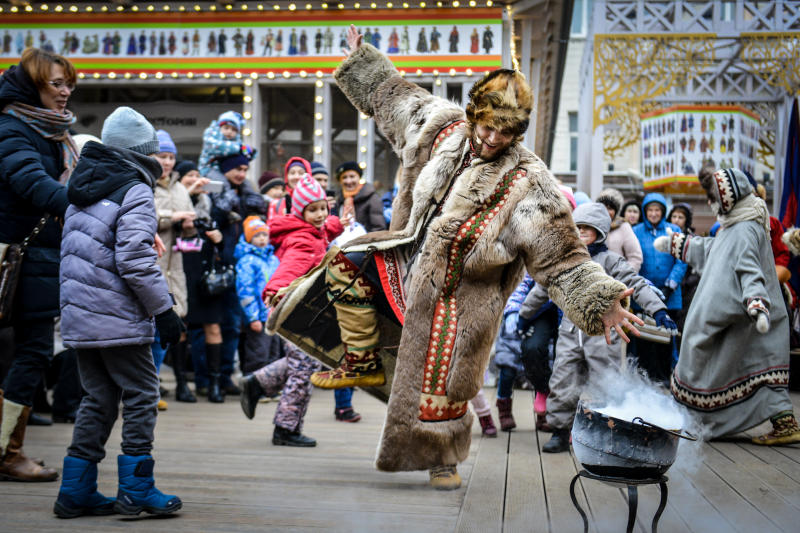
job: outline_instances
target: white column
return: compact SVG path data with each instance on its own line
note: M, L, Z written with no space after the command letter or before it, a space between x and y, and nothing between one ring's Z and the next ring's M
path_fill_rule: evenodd
M502 65L503 68L512 68L510 45L511 31L511 25L513 22L508 15L508 11L504 8L503 13L503 18L501 43Z
M314 160L322 162L330 170L331 156L331 103L330 82L324 82L319 80L315 83L314 104L314 121L313 144Z
M375 140L374 121L366 115L359 113L358 121L357 144L357 160L360 166L364 169L363 178L367 183L372 183L374 179L374 162Z
M244 95L243 114L246 119L246 129L250 130L249 135L243 136L244 143L249 145L261 152L264 130L263 117L266 116L261 109L262 102L259 84L248 79L244 86ZM265 160L264 154L259 153L253 164L250 165L247 174L247 178L252 184L257 185L261 172L260 170Z
M533 61L532 56L533 22L529 19L523 19L522 24L521 49L521 56L520 65L521 71L528 81L533 91L534 102L538 102L539 90L539 78L537 71L535 75L533 69L539 70L539 61ZM523 140L523 145L535 152L536 142L537 106L534 105L530 119L530 125ZM534 88L534 74L536 78Z
M603 146L604 126L599 126L593 133L591 137L591 144L589 148L589 161L588 174L578 175L578 189L588 194L591 198L595 198L603 188L604 154ZM579 143L579 151L582 150Z

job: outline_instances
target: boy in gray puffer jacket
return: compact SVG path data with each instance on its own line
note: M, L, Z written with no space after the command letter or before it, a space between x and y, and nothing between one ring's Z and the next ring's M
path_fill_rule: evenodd
M65 214L60 264L61 330L65 346L76 349L82 387L86 392L77 413L72 442L65 457L62 484L53 510L61 518L71 518L87 514L107 514L172 513L182 506L180 498L163 494L154 487L152 450L159 392L159 385L150 346L154 339L154 325L158 326L163 344L178 342L183 324L172 309L173 302L153 248L157 227L153 189L163 169L151 155L160 150L154 127L141 115L129 107L119 107L104 121L102 143L87 142L67 188L70 205ZM97 492L97 463L105 457L105 444L118 415L120 399L123 405L122 455L118 456L119 488L116 501Z
M612 330L611 335L612 342L607 343L603 337L591 337L582 332L565 314L560 324L552 375L549 382L550 392L547 404L547 423L553 428L553 436L541 449L545 452L555 453L569 450L569 434L578 400L585 384L589 378L619 367L621 349L619 336ZM623 257L606 249L605 240L610 230L611 220L606 207L599 203L585 203L573 210L573 219L578 228L581 240L587 247L593 261L601 265L608 275L634 289L633 298L647 313L655 318L657 324L677 335L677 327L666 312L666 306L645 278L639 276ZM520 318L530 318L549 300L546 288L537 284L525 299L520 310Z

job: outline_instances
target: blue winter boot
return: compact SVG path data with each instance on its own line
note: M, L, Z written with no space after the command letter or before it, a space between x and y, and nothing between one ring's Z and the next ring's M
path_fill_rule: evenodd
M154 460L150 455L136 456L118 455L118 467L119 487L114 509L117 513L125 515L137 515L143 511L152 514L170 514L182 508L182 501L175 495L165 495L156 488L153 476Z
M114 513L114 499L103 496L97 489L97 464L77 457L66 456L63 463L62 482L54 508L54 513L60 518L74 518L85 515L109 515Z

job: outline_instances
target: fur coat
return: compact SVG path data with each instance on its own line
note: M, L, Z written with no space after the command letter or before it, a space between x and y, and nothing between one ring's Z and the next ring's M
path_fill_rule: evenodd
M384 55L365 43L342 63L334 75L341 90L360 111L372 117L401 160L402 184L393 203L393 217L389 230L370 233L346 244L343 251L391 250L407 258L413 254L413 268L404 269L405 313L385 424L375 466L386 471L420 470L463 461L469 452L472 417L466 405L481 389L484 373L507 299L528 270L536 281L549 287L553 300L584 330L596 336L603 333L601 317L624 289L624 285L606 276L581 244L566 201L543 161L516 142L494 162L475 157L447 190L470 148L464 110L404 79ZM434 350L440 354L434 369L430 359ZM270 319L279 320L280 306ZM293 300L287 296L281 306Z

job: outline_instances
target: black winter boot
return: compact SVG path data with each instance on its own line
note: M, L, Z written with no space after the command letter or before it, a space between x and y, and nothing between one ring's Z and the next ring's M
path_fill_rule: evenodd
M178 402L196 403L197 399L188 386L185 373L186 349L186 341L182 341L172 347L172 362L173 370L176 380L176 384L175 397Z
M303 435L299 432L293 432L279 426L275 426L272 441L273 445L277 445L299 447L316 447L316 440L312 438Z
M206 344L206 354L209 377L208 401L214 403L223 403L225 398L224 393L220 385L221 378L220 371L222 351L222 343L217 344Z
M251 374L250 375L243 377L240 383L241 387L240 404L243 412L248 419L253 419L258 402L258 400L262 397L264 392L255 376Z
M551 439L542 447L542 452L549 453L559 453L569 451L570 447L570 430L568 429L554 428Z

